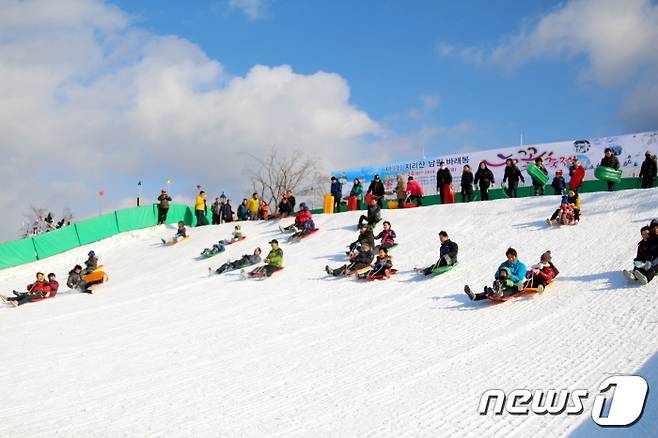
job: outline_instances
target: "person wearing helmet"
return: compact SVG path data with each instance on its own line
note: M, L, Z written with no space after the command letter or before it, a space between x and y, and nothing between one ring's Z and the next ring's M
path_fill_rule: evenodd
M88 252L88 258L85 262L85 268L83 272L83 276L89 274L97 269L98 263L98 258L93 250Z
M566 182L563 176L563 172L561 169L556 171L555 176L551 184L551 185L554 189L556 195L562 195L566 187Z
M370 266L373 260L372 247L366 243L360 245L358 253L354 256L350 258L350 262L336 269L331 269L328 265L324 268L328 274L334 276L347 276L359 270Z
M89 293L93 292L89 289L89 285L83 280L82 267L79 265L75 265L75 267L69 272L67 281L67 285L70 289L78 291L82 293Z

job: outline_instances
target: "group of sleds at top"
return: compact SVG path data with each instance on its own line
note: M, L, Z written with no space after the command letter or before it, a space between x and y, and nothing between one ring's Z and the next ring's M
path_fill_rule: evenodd
M0 300L15 307L31 302L37 302L45 299L54 298L58 292L59 284L54 273L49 273L47 277L41 272L37 272L36 277L36 282L26 285L26 291L13 291L14 297L7 297L0 294ZM98 264L98 258L94 251L89 251L84 270L81 265L75 265L73 269L68 273L67 285L71 290L89 294L93 293L91 286L103 283L107 279L107 275L101 270L103 266Z

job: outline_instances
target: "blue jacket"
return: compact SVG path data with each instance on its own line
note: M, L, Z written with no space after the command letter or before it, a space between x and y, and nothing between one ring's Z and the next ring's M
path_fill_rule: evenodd
M566 187L566 183L564 177L562 176L556 176L553 180L551 185L555 190L556 192L561 193L563 192Z
M498 278L498 272L502 269L507 267L510 271L511 275L510 279L518 286L525 278L527 270L526 265L517 259L513 264L508 261L503 262L499 267L495 273L494 278Z
M331 187L330 191L332 195L336 198L338 198L342 197L342 185L343 184L338 181L331 183Z
M238 208L237 213L238 220L247 220L249 217L249 211L247 207L242 204L240 204Z

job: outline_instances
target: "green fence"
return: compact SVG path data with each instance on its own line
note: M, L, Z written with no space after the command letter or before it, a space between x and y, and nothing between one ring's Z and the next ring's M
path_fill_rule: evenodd
M0 244L0 269L11 267L43 259L83 245L95 242L119 233L154 226L157 222L157 206L153 205L121 210L84 221L34 237ZM189 226L196 226L196 219L193 208L183 205L171 205L168 212L166 223L171 224L182 220ZM604 181L593 180L584 182L579 191L583 193L607 190L607 185ZM639 178L625 178L615 186L615 190L622 190L640 188ZM438 195L430 195L423 198L423 205L432 205L441 203ZM505 198L504 192L500 188L489 190L491 200ZM533 187L524 186L518 189L519 197L533 196ZM553 194L553 188L546 185L546 194ZM212 217L209 209L207 217L210 224ZM322 209L314 209L313 213L322 213ZM479 192L476 192L475 200L479 200ZM457 202L461 202L461 196L457 194ZM339 211L345 211L345 204Z
M80 246L95 242L120 233L155 226L157 222L157 205L146 206L121 210L87 220L59 229L30 238L0 244L0 269L11 267L40 260ZM189 226L196 225L196 219L192 208L182 205L171 205L167 217L166 223L171 224L182 220Z

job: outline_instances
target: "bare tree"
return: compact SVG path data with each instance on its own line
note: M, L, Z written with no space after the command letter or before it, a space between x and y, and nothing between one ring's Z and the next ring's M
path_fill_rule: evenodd
M260 195L260 199L264 200L271 206L276 206L281 194L287 190L292 190L295 194L311 198L315 197L321 174L317 161L297 151L288 154L284 153L272 146L269 151L263 158L248 154L255 164L253 168L248 169L247 172L251 179L253 191Z
M42 208L31 206L29 212L25 214L23 223L20 230L20 236L23 238L32 237L70 224L73 219L73 216L69 208L64 209L63 215L61 221L55 224L51 215L46 208Z

